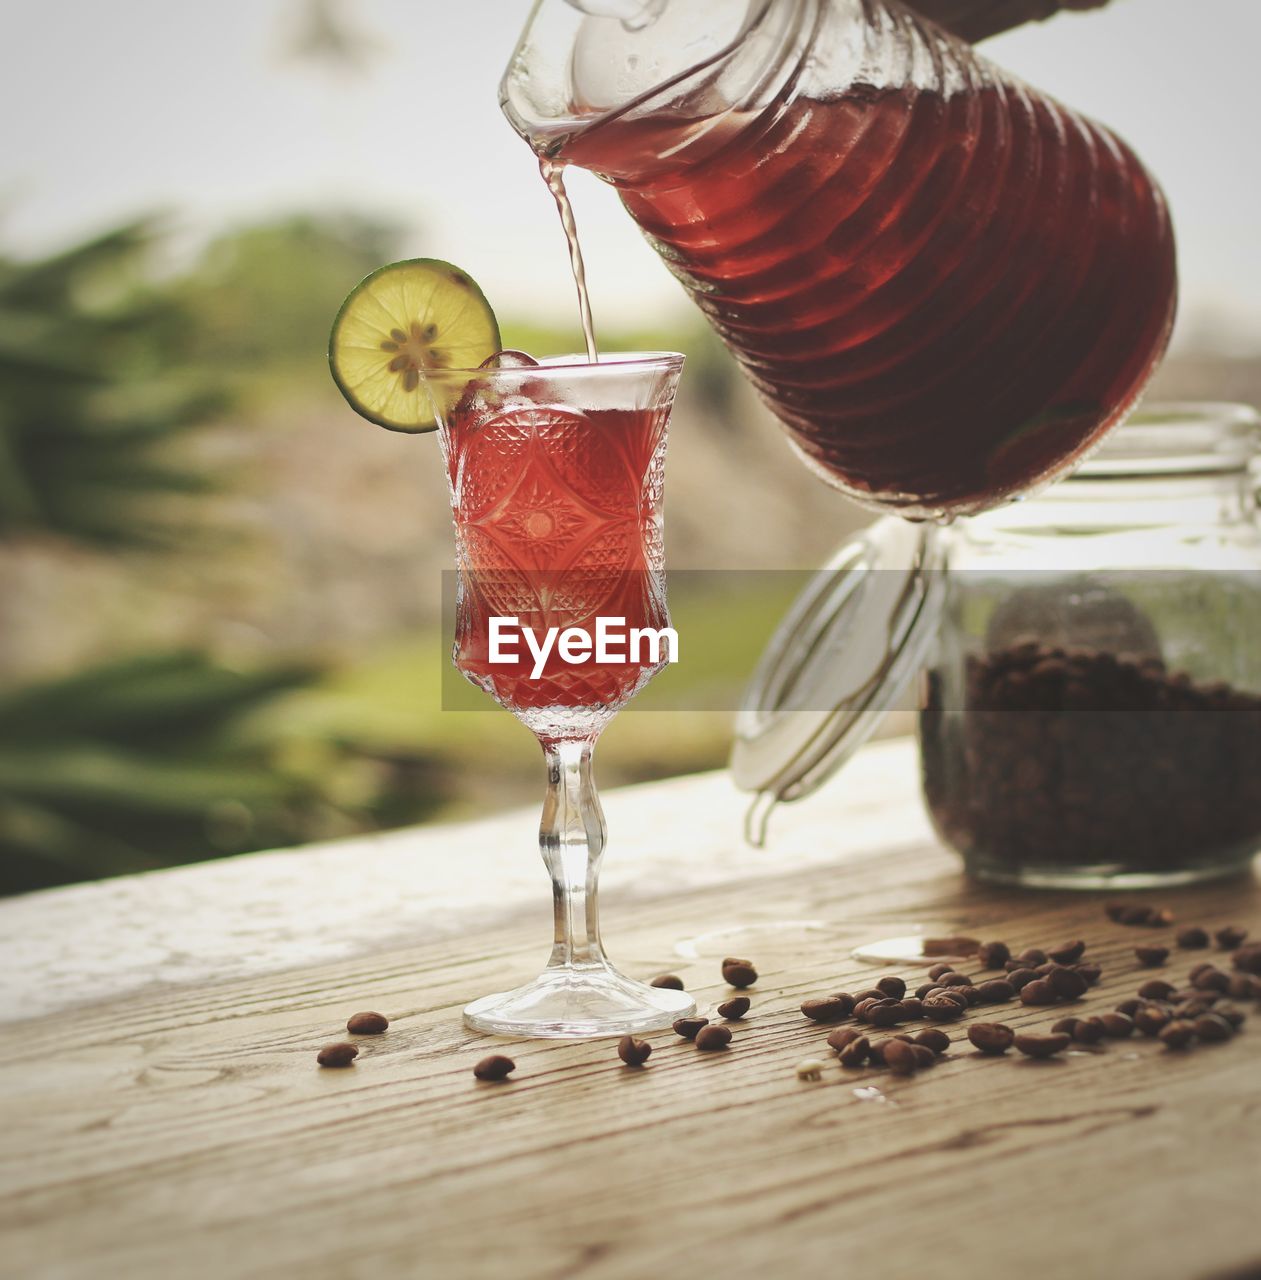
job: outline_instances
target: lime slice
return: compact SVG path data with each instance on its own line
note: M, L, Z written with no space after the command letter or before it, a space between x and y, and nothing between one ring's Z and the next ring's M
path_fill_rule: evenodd
M369 421L398 432L423 432L436 428L433 406L423 380L425 369L475 368L501 347L496 318L479 286L461 269L438 259L414 259L384 266L366 277L347 297L335 320L330 338L329 358L333 379L353 409Z

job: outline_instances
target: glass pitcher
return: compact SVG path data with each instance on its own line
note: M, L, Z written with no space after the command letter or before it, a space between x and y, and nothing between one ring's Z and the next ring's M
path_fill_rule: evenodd
M1175 310L1176 274L1172 229L1162 193L1132 152L1115 136L989 64L966 45L892 2L856 0L581 0L586 13L569 0L539 0L502 82L500 99L511 123L540 155L591 170L617 188L624 205L743 367L808 466L863 504L923 520L975 513L1032 491L1070 469L1131 408L1164 351Z

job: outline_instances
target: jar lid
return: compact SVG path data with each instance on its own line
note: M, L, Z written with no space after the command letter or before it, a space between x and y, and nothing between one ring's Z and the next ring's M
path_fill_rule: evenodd
M746 820L746 836L753 845L763 845L770 812L778 802L798 799L813 792L866 741L924 663L936 635L945 585L945 540L937 526L885 517L846 543L804 589L772 637L747 688L737 720L731 767L738 788L757 793Z

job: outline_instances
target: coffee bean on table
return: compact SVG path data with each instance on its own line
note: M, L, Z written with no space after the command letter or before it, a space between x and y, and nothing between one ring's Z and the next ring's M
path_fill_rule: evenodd
M1140 964L1146 967L1158 967L1165 964L1170 953L1168 948L1156 945L1143 945L1135 948L1135 955Z
M940 962L931 966L928 971L928 977L933 980L940 978L945 973L953 972L953 965L945 962Z
M1150 1004L1142 1007L1134 1014L1134 1023L1137 1029L1146 1036L1155 1037L1172 1020L1170 1014L1156 1005Z
M917 997L911 996L902 998L901 1003L904 1015L907 1020L916 1020L923 1017L923 1011L922 1000Z
M1131 998L1118 1003L1115 1007L1116 1012L1132 1017L1137 1011L1143 1007L1145 1002L1141 999L1137 998Z
M943 1054L948 1048L950 1044L949 1036L942 1030L930 1027L923 1030L914 1036L915 1043L929 1049L936 1054Z
M1095 986L1100 979L1102 974L1102 968L1095 964L1087 963L1079 963L1074 966L1074 970L1084 978L1089 986Z
M976 958L982 969L1001 969L1011 957L1011 952L1007 943L1000 941L982 943L977 951Z
M663 974L653 978L650 983L652 987L656 988L677 990L681 991L685 989L682 979L676 975L670 974Z
M1233 999L1240 999L1261 998L1261 982L1247 973L1234 973L1229 976L1229 983L1225 993Z
M1232 965L1239 970L1257 976L1261 976L1261 943L1250 943L1241 946L1232 953Z
M477 1063L473 1069L474 1077L484 1081L503 1081L515 1068L515 1062L506 1056L499 1054L493 1054L484 1058Z
M859 1004L869 1000L879 1000L888 998L885 993L878 988L874 987L859 992L853 996L855 1007Z
M1105 1031L1101 1018L1097 1016L1093 1016L1076 1020L1072 1033L1073 1040L1078 1043L1090 1045L1099 1043L1105 1035Z
M1169 982L1159 979L1152 979L1143 983L1138 989L1137 995L1142 999L1161 1001L1170 999L1176 993L1176 988Z
M933 1050L926 1046L914 1042L911 1046L914 1057L915 1065L917 1070L931 1067L936 1065L937 1055Z
M1235 1029L1240 1028L1247 1018L1243 1012L1229 1005L1220 1004L1212 1011L1217 1015L1230 1022Z
M938 989L937 984L935 980L930 980L916 989L914 997L922 1000L932 992Z
M709 1052L725 1049L731 1043L732 1035L730 1029L725 1026L711 1024L702 1028L695 1038L696 1047L702 1051Z
M943 996L926 998L923 1002L923 1011L925 1016L934 1021L949 1021L957 1019L962 1016L963 1008L960 1004Z
M907 1015L903 1004L896 1000L889 1000L878 1004L869 1011L868 1019L872 1025L879 1027L888 1027L897 1025L906 1020Z
M1046 980L1057 999L1074 1001L1084 995L1089 988L1085 978L1073 969L1060 968L1053 971Z
M1057 963L1070 966L1080 960L1086 948L1084 940L1074 940L1062 944L1058 947L1048 952L1048 958Z
M850 1016L854 1011L854 1007L849 999L838 996L806 999L800 1006L800 1010L803 1015L815 1022L826 1023L838 1022Z
M1022 1002L1028 1005L1049 1005L1056 1002L1057 997L1050 981L1045 978L1039 978L1022 986L1019 994Z
M980 1003L1000 1003L1013 999L1016 993L1016 988L1008 981L1000 979L993 979L981 983L975 988Z
M317 1062L320 1067L335 1068L343 1068L351 1066L359 1052L357 1045L344 1042L337 1042L325 1046L317 1053Z
M751 1003L749 997L738 996L717 1005L717 1012L724 1018L730 1020L736 1020L744 1017L750 1009Z
M382 1014L375 1012L361 1012L352 1016L346 1024L349 1034L368 1035L382 1034L389 1026L388 1019Z
M979 939L963 936L944 937L924 939L921 945L922 955L927 956L953 956L964 957L974 954L980 946Z
M723 960L721 970L723 979L730 985L740 989L747 988L755 984L758 978L758 973L751 962L743 959L729 957Z
M887 975L877 980L876 987L887 996L896 1000L899 1000L906 994L907 984L902 978L892 975Z
M883 1044L883 1056L885 1065L893 1072L900 1075L912 1075L918 1067L917 1057L915 1052L916 1046L899 1039L893 1039Z
M1051 1029L1054 1034L1062 1033L1072 1035L1073 1030L1079 1019L1076 1017L1071 1016L1060 1019L1054 1023Z
M1135 1029L1133 1019L1124 1013L1113 1012L1099 1015L1099 1020L1103 1027L1103 1034L1108 1037L1117 1039L1126 1038L1132 1035Z
M1180 1020L1170 1022L1159 1032L1159 1038L1169 1049L1179 1049L1187 1047L1195 1039L1196 1033L1193 1023Z
M1200 992L1215 992L1224 993L1230 988L1230 974L1209 965L1198 972L1192 982L1192 988Z
M839 1062L846 1067L861 1067L866 1063L870 1048L870 1042L867 1037L861 1035L845 1045L839 1052Z
M861 1032L855 1027L845 1027L833 1031L826 1037L826 1042L830 1047L839 1052L856 1040L864 1038Z
M1215 1013L1207 1013L1196 1018L1193 1024L1195 1033L1199 1039L1207 1043L1214 1043L1223 1042L1232 1038L1235 1033L1235 1028L1227 1019Z
M1031 982L1037 980L1038 975L1033 968L1025 967L1020 967L1014 970L1009 971L1006 979L1018 992Z
M1233 926L1226 926L1216 931L1214 935L1218 947L1224 950L1234 950L1242 944L1248 935L1248 930Z
M647 1041L628 1035L622 1037L619 1042L617 1051L618 1055L625 1064L632 1067L642 1067L652 1053L652 1047Z
M968 1029L968 1039L980 1052L990 1055L1004 1054L1012 1045L1016 1038L1013 1029L1005 1024L997 1023L974 1023Z
M672 1027L676 1034L687 1040L694 1040L699 1032L710 1023L708 1018L692 1016L680 1018L673 1022Z
M1071 1042L1070 1036L1062 1033L1055 1033L1040 1035L1027 1033L1015 1035L1014 1044L1019 1052L1033 1058L1042 1059L1050 1058L1066 1049Z
M1028 967L1035 967L1047 963L1049 958L1046 952L1038 948L1027 948L1015 958Z
M1200 949L1208 947L1210 940L1207 931L1199 926L1192 926L1180 930L1176 936L1177 945L1181 948L1188 949Z

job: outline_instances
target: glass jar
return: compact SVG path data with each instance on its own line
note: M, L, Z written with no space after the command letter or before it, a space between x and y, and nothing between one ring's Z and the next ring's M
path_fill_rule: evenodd
M1063 887L1142 886L1198 880L1242 867L1261 846L1261 539L1256 484L1257 414L1241 407L1200 405L1139 414L1069 479L1038 499L961 523L948 534L948 575L937 642L923 678L919 726L925 799L939 835L962 854L968 872L991 881Z
M773 803L805 795L839 767L918 672L923 792L936 830L978 878L1032 887L1136 888L1201 880L1241 869L1261 847L1261 521L1257 512L1261 417L1243 405L1158 405L1137 414L1073 475L1039 497L938 530L883 522L839 553L773 638L741 712L733 764L737 782ZM753 838L764 830L767 806L754 807Z

